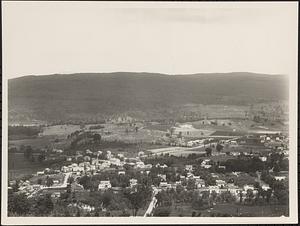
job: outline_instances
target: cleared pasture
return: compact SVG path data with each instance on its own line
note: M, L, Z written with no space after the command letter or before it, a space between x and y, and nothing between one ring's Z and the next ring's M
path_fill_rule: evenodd
M9 180L12 180L20 178L23 176L36 173L38 171L45 169L46 166L42 163L36 162L32 162L29 160L28 160L25 158L23 153L9 153L8 156L8 174Z
M53 147L61 149L62 148L66 145L66 140L64 139L60 136L55 136L51 135L53 136L44 136L31 139L14 140L10 140L8 141L8 145L9 147L13 147L20 148L20 146L24 145L25 146L30 146L34 149L39 149L49 147Z
M181 216L182 217L191 217L193 212L195 212L197 216L200 212L200 217L211 217L212 214L225 214L229 217L234 217L238 216L243 217L279 217L283 215L288 217L288 212L289 206L279 205L257 206L259 205L251 206L243 205L232 203L234 204L216 204L213 208L209 208L204 210L198 210L194 209L188 204L177 205L170 207L171 211L170 216L175 217Z
M80 125L56 125L54 126L49 126L43 127L43 130L41 134L43 136L49 136L53 135L60 136L66 136L66 137L70 134L78 130L80 130Z

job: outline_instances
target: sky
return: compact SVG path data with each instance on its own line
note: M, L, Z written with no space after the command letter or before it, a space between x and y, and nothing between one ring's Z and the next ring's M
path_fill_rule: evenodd
M282 3L248 3L244 2L234 3L201 2L188 3L178 2L173 3L137 2L133 3L83 2L27 2L2 2L2 21L3 75L7 78L13 78L28 75L40 75L60 73L101 72L129 71L136 72L153 72L171 74L178 74L243 71L272 74L294 74L297 70L297 2Z

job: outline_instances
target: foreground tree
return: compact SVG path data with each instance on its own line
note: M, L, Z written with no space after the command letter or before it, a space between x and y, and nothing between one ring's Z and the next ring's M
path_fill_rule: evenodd
M102 196L102 201L103 207L107 208L110 204L112 200L112 193L107 191L108 192L105 192Z
M30 159L34 156L32 154L33 150L31 146L26 146L26 148L22 147L22 148L24 151L24 156L26 159Z
M16 214L20 216L23 216L29 213L30 207L30 203L25 194L21 194L13 193L8 195L8 213L9 215L14 214Z
M41 153L40 155L39 153L38 160L39 162L43 162L46 158L46 157L45 153Z
M54 183L53 179L51 177L47 176L46 181L46 185L47 187L51 187Z
M16 184L15 182L12 186L12 190L13 192L17 192L19 189L19 185L20 181L18 180L17 179Z
M99 134L94 134L93 136L93 140L94 142L99 144L101 140L101 135Z
M50 194L46 194L45 196L39 197L38 198L34 207L35 211L34 211L36 215L41 216L46 216L50 214L53 210L54 206L53 202L52 202Z
M212 152L212 149L209 147L208 146L205 150L207 156L211 156Z
M219 152L221 152L222 148L223 150L223 145L222 145L218 143L216 147L216 150Z
M42 178L38 178L37 183L37 184L41 185L43 181Z
M150 188L144 185L138 185L136 190L134 191L130 190L126 190L124 194L125 196L130 202L132 208L133 214L133 216L136 216L139 209L145 206L151 196L152 191L151 190Z
M171 211L169 207L158 207L154 210L153 215L153 216L158 217L168 217L170 215Z

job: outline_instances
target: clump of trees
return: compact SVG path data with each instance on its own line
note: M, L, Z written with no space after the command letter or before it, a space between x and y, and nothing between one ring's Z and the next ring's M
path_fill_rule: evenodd
M145 164L150 164L155 165L159 163L161 165L165 164L170 167L174 166L190 164L201 164L202 160L198 158L203 156L202 155L193 153L194 154L190 154L186 157L182 156L175 156L167 154L159 156L156 156L152 158L148 158L144 160Z
M254 157L252 158L245 158L229 159L221 164L226 167L226 171L229 172L237 171L242 172L248 172L246 173L260 171L266 168L266 166L258 157Z
M27 216L31 215L38 216L47 216L53 211L54 207L50 194L39 196L33 199L28 199L26 195L23 193L9 193L8 198L8 215L11 216Z
M92 125L94 126L90 126L89 129L92 130L102 129L105 127L101 125Z
M96 134L93 135L93 139L94 143L95 143L99 144L101 140L101 135L96 133Z
M54 183L53 178L49 177L50 176L47 176L45 182L45 183L47 187L51 187Z
M267 200L268 202L272 201L275 205L276 204L288 205L289 201L289 191L288 180L277 181L268 171L263 171L261 175L261 180L262 180L267 183L268 183L273 192L272 200L270 196Z
M155 209L153 213L153 216L158 217L167 217L169 216L171 212L170 208L166 207L159 207L155 208Z
M271 169L273 168L273 171L276 173L282 171L288 171L289 167L289 163L288 159L285 159L283 153L279 153L275 152L276 153L272 153L268 159L268 161L266 163L268 168Z
M208 147L205 149L205 151L207 156L211 156L212 154L212 148Z
M34 215L37 216L46 216L50 214L53 210L54 209L54 205L51 199L51 198L50 194L45 194L47 195L38 197L36 201L35 200L34 211Z
M137 186L135 191L133 191L130 189L126 189L124 192L124 196L129 200L131 209L132 209L133 215L134 216L136 216L138 212L139 209L143 207L147 204L151 197L152 192L151 188L142 184L141 184Z
M9 193L8 196L8 215L11 216L16 216L14 215L21 216L25 216L29 213L31 204L29 200L27 198L25 194L11 193Z
M235 159L228 159L227 161L223 162L222 161L222 165L226 166L226 172L239 171L248 173L270 169L273 169L274 172L277 173L281 171L287 171L289 167L288 163L288 159L284 159L284 154L278 153L272 153L266 162L261 161L258 157L247 157L243 156Z
M223 145L222 145L218 143L216 146L216 150L219 152L221 152L222 148L223 150Z

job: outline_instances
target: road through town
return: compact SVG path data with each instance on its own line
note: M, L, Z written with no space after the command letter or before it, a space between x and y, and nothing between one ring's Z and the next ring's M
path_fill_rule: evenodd
M155 197L158 192L159 192L157 188L154 188L153 191L152 201L150 203L144 215L144 217L151 216L152 213L156 205L157 201L156 197Z

